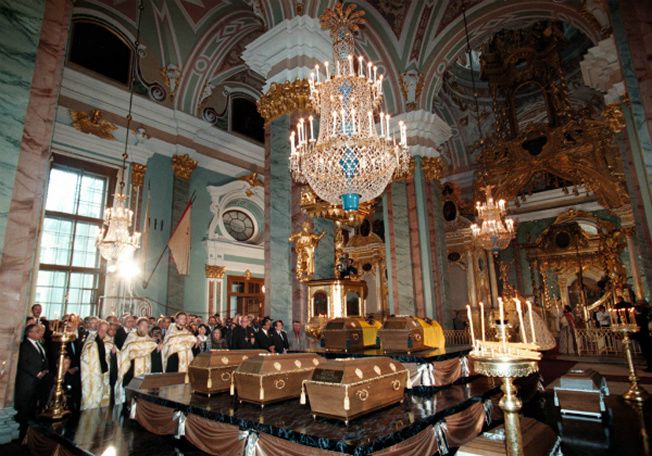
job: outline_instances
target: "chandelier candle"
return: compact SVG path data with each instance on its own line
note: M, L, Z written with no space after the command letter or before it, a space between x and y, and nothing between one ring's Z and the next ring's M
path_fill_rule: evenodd
M506 352L507 350L506 335L506 329L503 300L500 296L498 299L499 307L500 329L500 331L502 342L503 351Z
M383 102L383 76L377 74L377 67L366 61L363 56L355 56L353 35L364 22L363 13L353 3L345 6L338 2L332 9L327 9L321 17L321 26L330 30L333 43L333 54L336 70L334 75L330 75L328 62L324 62L325 74L323 79L317 64L311 73L309 82L312 110L321 117L316 133L312 115L308 118L310 125L310 139L306 138L304 119L300 119L296 129L298 141L290 156L290 169L292 177L297 183L307 183L319 198L332 204L341 204L345 211L356 211L360 203L374 199L383 192L394 175L405 173L408 169L409 159L405 124L399 123L397 135L393 135L390 114L379 112ZM380 135L377 134L375 113L379 113ZM367 127L363 113L367 113ZM291 133L290 142L294 139Z
M470 305L467 304L466 306L468 321L469 319L469 324L471 336L471 344L474 348L475 346L475 337L474 328L471 309Z

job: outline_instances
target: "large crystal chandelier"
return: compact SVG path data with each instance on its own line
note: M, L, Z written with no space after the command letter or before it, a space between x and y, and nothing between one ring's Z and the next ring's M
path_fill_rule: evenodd
M339 1L332 9L327 9L321 17L321 27L330 29L333 45L334 68L325 61L323 71L317 64L310 76L310 98L316 114L320 116L318 137L315 136L316 120L312 115L307 119L301 118L290 136L291 147L290 166L293 179L300 183L307 183L320 198L333 204L342 204L343 209L349 211L357 210L361 202L372 200L383 192L393 175L407 172L408 160L406 126L399 121L398 136L393 133L389 115L379 111L383 98L383 76L378 74L378 68L370 62L365 63L363 56L355 58L353 34L364 24L363 11L357 10L355 4L349 4L345 9Z
M129 136L131 129L132 113L135 79L135 68L137 64L137 53L132 51L131 80L126 128L126 135L122 160L122 168L120 172L120 181L113 202L113 206L105 209L104 214L103 225L98 234L96 244L100 254L108 263L110 269L115 269L119 265L126 265L132 261L134 253L140 246L141 233L132 230L134 213L127 205L128 197L125 193L125 175L127 167ZM141 20L143 7L142 0L139 2L138 25L134 49L139 49L139 43Z
M486 250L496 253L506 248L515 236L514 223L513 219L505 217L506 211L506 205L505 200L501 199L496 202L492 195L492 190L493 186L486 186L484 189L486 197L485 203L476 202L476 209L481 225L475 224L471 225L472 234L478 244Z

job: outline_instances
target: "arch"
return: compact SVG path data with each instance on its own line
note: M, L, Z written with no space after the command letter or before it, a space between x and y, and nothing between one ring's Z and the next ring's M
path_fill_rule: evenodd
M595 44L602 38L602 29L593 15L568 4L538 0L486 0L467 10L467 19L471 45L478 44L501 29L513 27L517 25L525 25L538 20L558 20L571 24L587 36ZM449 24L431 41L425 40L429 45L421 51L420 61L426 63L423 69L425 80L429 82L418 101L419 106L430 106L437 95L441 85L442 76L449 64L454 62L465 49L466 43L462 16L459 16Z

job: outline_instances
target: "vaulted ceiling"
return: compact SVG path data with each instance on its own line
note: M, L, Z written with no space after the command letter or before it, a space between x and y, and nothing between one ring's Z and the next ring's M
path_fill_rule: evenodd
M366 12L367 24L357 42L361 52L371 59L384 63L383 70L389 83L387 90L387 111L398 113L407 110L409 106L401 89L401 76L409 71L418 76L420 83L414 108L435 111L459 133L469 129L470 120L455 103L455 90L449 86L456 70L452 68L466 49L463 10L466 14L471 45L475 48L498 30L505 28L520 28L542 19L560 20L576 29L591 43L597 43L607 32L608 21L599 0L351 0ZM196 116L207 95L207 87L214 89L229 83L255 94L259 93L264 81L247 69L240 56L245 46L266 31L286 19L302 14L318 17L324 9L333 5L336 0L145 0L142 43L146 48L143 73L146 78L161 80L161 68L172 63L181 68L182 75L176 97L166 103ZM108 25L133 41L136 27L137 4L136 0L77 0L74 12L75 19L92 18ZM464 149L469 144L454 138L448 146L449 161L460 171L472 165ZM464 102L464 97L458 94L459 101Z

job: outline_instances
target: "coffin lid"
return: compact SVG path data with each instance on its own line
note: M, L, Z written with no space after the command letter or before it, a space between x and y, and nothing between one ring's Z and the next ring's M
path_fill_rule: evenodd
M398 372L405 371L405 367L399 362L387 357L368 357L366 358L340 358L323 362L313 373L312 380L315 381L346 384L355 383Z
M250 358L241 364L236 372L259 374L285 373L298 370L313 369L323 363L325 360L316 354L309 353L275 354L267 353L254 357Z
M375 328L377 329L381 327L381 323L375 320L370 323L363 317L342 317L340 318L335 318L328 321L325 326L324 331L333 330L350 330L371 328Z
M265 350L209 350L196 356L190 364L190 367L203 368L215 368L240 365L245 360L267 353Z
M423 332L424 327L432 326L432 323L430 323L426 320L418 317L408 316L396 316L392 317L388 317L385 321L383 325L381 330L389 329L390 330L417 330Z

